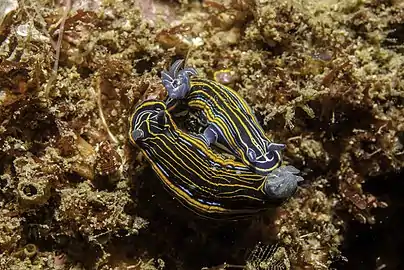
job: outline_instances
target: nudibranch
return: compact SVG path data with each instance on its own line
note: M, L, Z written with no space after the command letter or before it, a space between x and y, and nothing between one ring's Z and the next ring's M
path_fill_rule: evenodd
M129 137L132 144L138 146L166 188L184 205L203 217L218 219L231 219L249 216L267 209L272 206L278 205L293 194L297 188L297 183L303 179L296 175L300 171L292 166L282 166L272 171L266 175L258 174L248 166L241 162L226 158L214 152L205 143L202 137L185 132L178 128L167 108L167 104L159 100L146 100L139 104L130 118L130 124Z

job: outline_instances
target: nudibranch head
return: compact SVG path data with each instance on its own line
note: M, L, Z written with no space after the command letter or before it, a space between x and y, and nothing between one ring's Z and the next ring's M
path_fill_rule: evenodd
M164 102L156 100L147 100L136 107L136 108L130 119L130 123L129 136L130 140L134 145L138 141L144 141L156 134L160 133L166 129L168 121L167 118L166 105Z

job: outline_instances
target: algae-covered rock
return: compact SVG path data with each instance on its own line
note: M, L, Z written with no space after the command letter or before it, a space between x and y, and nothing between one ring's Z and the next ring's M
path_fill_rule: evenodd
M17 216L13 216L12 212L6 209L2 209L0 213L1 213L0 221L0 250L3 252L10 250L17 246L18 241L21 239L21 219ZM2 207L5 205L1 205Z
M243 253L258 242L276 242L284 246L291 265L297 269L325 269L340 265L340 269L394 267L400 265L389 248L398 246L402 224L396 214L402 212L402 201L394 193L402 191L404 112L404 72L403 39L404 7L402 1L271 0L137 1L28 1L20 2L9 0L0 3L0 265L13 269L65 269L120 269L199 269L207 265L220 265L224 262L246 265ZM282 207L252 219L250 223L224 224L211 221L195 221L167 196L139 153L128 145L128 118L139 100L152 97L163 99L167 93L160 82L160 72L178 58L185 58L187 66L195 67L201 76L212 78L233 88L250 104L271 140L287 144L283 161L300 169L305 179L295 196ZM362 255L357 239L379 239L365 246L373 252ZM35 255L23 257L17 255L33 244L36 248Z

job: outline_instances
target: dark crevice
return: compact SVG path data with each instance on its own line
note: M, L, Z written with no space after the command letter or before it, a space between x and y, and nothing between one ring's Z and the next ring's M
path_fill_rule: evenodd
M347 222L345 239L341 249L343 254L349 261L344 264L338 265L337 269L381 269L385 270L396 269L404 269L404 259L400 251L404 244L404 235L403 231L404 225L404 202L403 198L404 190L404 171L371 178L363 185L365 192L371 193L380 200L388 203L389 207L375 209L371 212L375 215L376 222L374 225L362 224L353 220Z

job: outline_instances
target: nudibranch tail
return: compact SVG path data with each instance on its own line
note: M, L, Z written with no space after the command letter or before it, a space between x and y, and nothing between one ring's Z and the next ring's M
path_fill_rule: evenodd
M189 77L193 75L197 75L197 71L193 68L190 67L181 69L180 68L184 60L177 60L171 66L168 71L163 71L161 76L162 82L168 93L168 96L173 99L181 99L186 96L190 89L190 79Z
M271 172L267 177L264 187L264 192L269 196L273 198L284 199L289 197L293 195L297 188L298 182L303 181L302 177L297 175L300 171L296 168L292 166L288 165L288 166L279 167Z

